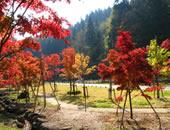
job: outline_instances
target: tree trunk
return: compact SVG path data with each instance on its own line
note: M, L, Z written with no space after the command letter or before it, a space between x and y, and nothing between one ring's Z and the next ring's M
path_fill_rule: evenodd
M83 80L83 92L85 104L85 113L87 108L87 104L86 97L87 99L86 93L86 89L84 79Z
M83 96L86 97L86 89L84 83L83 86Z
M74 97L76 95L75 86L75 81L73 81L73 91Z
M39 85L34 84L33 86L33 90L36 91L36 87Z
M130 118L133 119L133 114L132 103L131 92L132 91L128 90L129 98L130 111Z
M109 84L108 95L108 99L112 99L112 80L110 78Z
M28 85L25 85L25 90L29 95L29 89ZM26 99L26 104L27 104L29 100L27 96Z
M85 83L84 79L82 79L83 87L83 93L84 99L87 95L86 94L86 90Z
M33 84L30 85L33 96L31 97L35 97L35 94L34 89L32 85Z
M57 110L60 110L60 105L57 97L55 93L55 91L52 86L50 81L49 83L52 90L53 95L57 102L58 106Z
M116 99L116 94L115 89L113 89L114 99Z
M155 74L154 76L153 80L154 79L152 83L152 86L155 86ZM156 94L154 90L153 92L154 96L154 98L156 98Z
M72 80L70 78L70 95L71 97L72 89Z
M37 87L37 92L34 99L34 105L35 103L34 107L34 111L35 111L37 102L38 95L39 93L39 89L41 82L41 80L40 80Z
M56 82L56 77L55 79L56 75L54 75L54 80L53 78L54 82L53 80L54 88L54 92L57 92L58 90Z
M85 90L86 94L86 97L89 97L88 87L85 87L86 92Z
M161 88L161 93L162 97L164 97L163 90Z
M118 103L116 112L116 116L118 116L118 110L120 106L119 107L120 103L119 101ZM123 90L121 90L120 96L122 96L123 92ZM116 101L116 97L115 95L115 99Z
M127 90L124 103L122 116L121 121L120 129L122 129L122 126L124 130L124 122L123 124L124 120L124 116L126 104L127 100L128 92Z
M158 75L156 75L155 77L157 88L159 86ZM157 99L161 98L160 97L160 90L157 89Z
M46 108L46 96L45 83L43 78L43 92L44 104L44 108Z
M56 89L57 86L55 82L55 79L53 83L54 87L54 92L57 92L57 87Z

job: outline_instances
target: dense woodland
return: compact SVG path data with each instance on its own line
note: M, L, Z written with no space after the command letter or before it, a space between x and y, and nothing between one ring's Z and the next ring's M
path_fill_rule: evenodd
M71 41L71 46L75 47L78 52L82 52L91 57L91 64L93 65L99 63L103 59L106 54L108 49L112 49L115 44L117 35L120 30L127 30L131 32L134 39L135 44L139 47L146 47L151 39L157 38L159 44L165 39L170 38L170 0L130 0L132 1L127 0L123 0L121 1L115 1L113 8L109 8L104 10L98 10L86 16L86 18L82 20L73 26L71 28L72 32ZM55 40L50 38L42 42L42 45L44 53L47 54L54 52L54 50L58 52L67 45L57 44L62 42L61 41ZM46 45L50 42L50 44Z

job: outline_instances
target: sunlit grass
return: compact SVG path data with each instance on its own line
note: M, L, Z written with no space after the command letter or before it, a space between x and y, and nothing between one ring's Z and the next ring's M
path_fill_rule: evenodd
M110 108L115 107L109 99L108 101L108 89L106 88L88 87L89 95L89 96L87 99L87 103L89 107L104 108ZM82 93L78 95L74 96L71 96L66 93L69 91L69 85L65 85L59 84L57 86L58 92L56 92L56 93L60 100L65 101L65 102L79 105L83 105L84 104L83 91L82 87L80 85L78 88ZM133 90L132 95L133 101L132 99L133 107L137 108L148 107L150 107L149 106L147 102L143 96L141 96L140 91L134 91ZM164 97L158 100L158 99L153 98L149 101L153 104L154 107L162 107L160 108L166 107L170 107L170 91L164 91ZM47 82L46 85L46 91L48 95L52 94L52 92L49 84ZM146 93L149 95L152 97L153 97L153 93ZM116 91L116 92L117 97L120 93L120 91ZM42 87L40 87L40 91L42 94ZM129 100L127 103L127 108L129 105ZM120 105L122 106L123 105L123 101ZM123 92L124 97L125 96L125 92ZM139 96L136 96L137 95Z
M107 88L89 87L88 86L89 96L87 99L87 106L91 107L100 108L111 108L116 107L108 98L108 90ZM82 91L81 92L81 94L75 96L71 96L68 94L67 93L69 90L69 84L57 84L57 88L58 90L56 93L57 97L58 95L59 100L61 100L68 103L79 105L83 105L84 103L83 93L83 89L82 86L78 86L78 90ZM154 99L151 100L150 101L154 107L159 107L163 108L166 107L170 107L170 91L164 91L164 97L158 100L158 99L153 98L153 93L146 93L149 95ZM132 94L132 99L133 107L138 108L149 107L148 103L147 102L143 96L141 96L140 91L133 91ZM47 84L46 82L45 87L47 95L47 96L51 96L52 94L52 90L48 82ZM43 97L39 98L38 97L39 103L39 104L43 105ZM43 88L44 87L40 86L40 91L39 93L43 94ZM15 98L17 97L16 94L11 94L10 96L11 98ZM116 89L116 96L120 95L120 91L117 91ZM19 101L23 103L25 102L24 98L23 100L21 100ZM127 107L129 107L129 102L127 99ZM47 106L51 106L50 103L47 103ZM31 98L31 102L35 101L33 100L35 99ZM125 90L123 93L123 96L125 96ZM119 105L123 106L123 102ZM32 98L32 95L31 96ZM114 99L114 96L113 97Z

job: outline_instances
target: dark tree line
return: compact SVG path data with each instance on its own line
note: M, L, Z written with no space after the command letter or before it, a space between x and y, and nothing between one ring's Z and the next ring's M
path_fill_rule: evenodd
M115 44L113 40L114 40L116 36L116 32L122 29L123 30L127 30L131 32L138 47L143 47L147 45L148 45L150 40L156 37L159 43L170 36L170 1L168 0L133 0L127 1L129 0L124 0L120 2L115 4L113 8L113 11L111 23L110 36L108 42L110 47L112 47L113 42Z
M48 37L50 38L43 39L39 39L39 41L41 44L41 49L42 47L41 51L36 52L34 51L32 52L35 56L40 57L43 52L44 55L48 55L56 53L60 54L64 48L66 48L68 45L63 42L65 41L61 40L60 40L52 38Z

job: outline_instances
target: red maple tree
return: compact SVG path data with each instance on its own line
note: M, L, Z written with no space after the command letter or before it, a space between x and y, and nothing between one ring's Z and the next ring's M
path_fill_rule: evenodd
M109 79L110 86L109 84L108 94L108 98L112 100L112 80L114 69L115 68L111 66L113 65L108 65L107 67L106 63L102 62L104 63L99 63L98 68L98 74L102 79L103 80L107 79L108 81Z
M170 51L170 39L168 39L164 40L161 44L161 47L169 51Z
M38 41L39 38L44 38L51 37L64 40L67 44L68 41L66 39L70 34L69 30L63 27L63 23L69 25L68 21L58 16L56 11L49 7L48 7L46 3L51 2L58 2L62 0L1 0L0 3L0 60L1 66L4 65L4 70L0 69L0 77L1 81L0 84L15 84L14 81L21 84L31 84L34 78L33 77L35 71L33 62L36 58L32 56L32 54L22 51L28 48L30 48L35 51L41 50L40 44ZM14 38L18 35L25 37L24 39L19 41ZM41 60L39 60L39 70L42 70L41 64ZM42 72L36 73L40 75L39 79L42 79ZM64 0L69 4L70 0ZM18 59L23 62L19 64ZM18 78L18 80L11 80L15 78ZM27 33L30 37L26 37ZM20 67L24 65L26 67ZM12 63L10 66L10 61ZM28 55L25 54L28 53Z
M70 95L72 92L75 93L75 89L74 82L73 80L75 79L75 75L76 69L72 66L75 64L75 60L76 50L73 48L70 47L68 48L63 49L62 54L62 56L63 60L62 58L61 64L62 64L64 68L60 70L62 71L61 72L60 76L65 78L65 79L69 80L70 84Z
M60 72L60 70L59 66L61 65L60 56L56 53L57 54L52 54L44 57L44 61L47 67L46 72L46 80L53 81L54 85L54 92L58 91L56 89L56 85L55 80L56 82L56 76L58 76ZM51 86L51 81L50 84Z
M121 85L116 89L121 90L125 90L126 92L124 103L124 109L126 105L127 98L129 95L130 111L131 109L130 113L132 119L133 118L132 105L132 99L131 94L133 90L137 89L141 91L141 95L145 97L148 101L149 98L148 95L144 94L142 90L139 85L142 84L150 84L152 80L153 74L152 68L149 65L146 59L147 54L145 48L136 48L134 43L133 42L132 37L130 32L122 31L120 31L118 37L117 36L117 41L114 49L109 50L106 60L109 65L109 66L103 65L105 64L100 64L98 68L99 74L102 77L106 78L111 77L115 84ZM123 121L124 112L123 110L122 119ZM117 98L121 100L122 100L122 97Z

